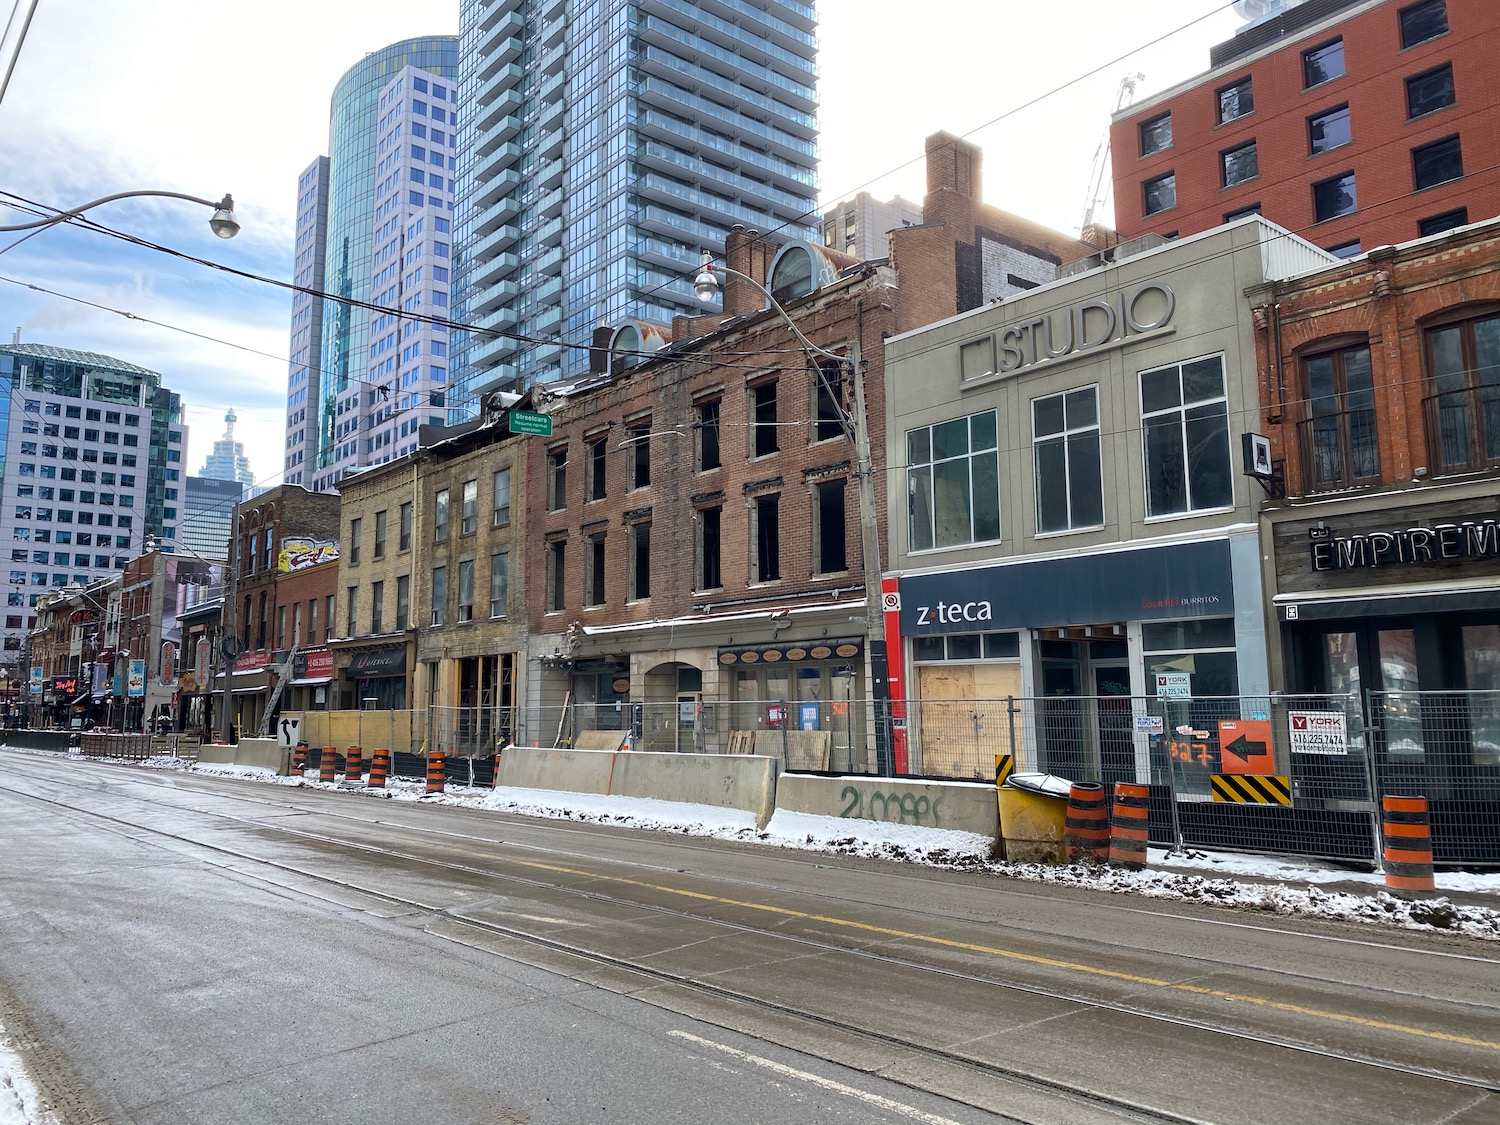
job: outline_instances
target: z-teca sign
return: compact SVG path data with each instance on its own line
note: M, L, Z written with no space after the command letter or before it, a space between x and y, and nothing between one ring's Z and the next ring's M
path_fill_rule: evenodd
M1289 744L1293 752L1328 755L1346 755L1348 751L1346 718L1343 712L1333 711L1301 711L1293 710L1288 712Z

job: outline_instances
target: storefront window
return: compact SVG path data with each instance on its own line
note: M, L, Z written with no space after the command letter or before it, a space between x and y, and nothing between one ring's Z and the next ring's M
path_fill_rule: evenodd
M1233 618L1215 618L1173 622L1153 622L1142 625L1142 642L1148 683L1154 684L1159 673L1184 673L1188 675L1189 696L1197 698L1237 696L1239 691Z

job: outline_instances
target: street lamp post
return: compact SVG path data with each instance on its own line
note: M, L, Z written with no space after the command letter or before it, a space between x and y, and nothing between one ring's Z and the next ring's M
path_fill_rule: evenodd
M215 201L187 194L162 190L146 189L113 193L72 208L25 223L0 225L0 233L24 231L36 233L51 226L66 222L100 205L127 198L154 197L178 199L203 205L214 209L209 225L214 234L223 239L233 238L241 228L235 214L233 198L227 193L221 200Z
M694 278L694 292L705 303L717 297L720 287L715 270L736 276L757 290L780 316L822 377L817 356L850 366L854 397L853 417L840 408L852 430L860 513L867 647L869 654L874 711L877 770L886 777L893 774L888 658L881 593L881 568L871 446L867 424L863 363L858 332L854 335L848 355L840 355L811 342L767 287L745 273L714 262L710 251L703 250L699 275Z

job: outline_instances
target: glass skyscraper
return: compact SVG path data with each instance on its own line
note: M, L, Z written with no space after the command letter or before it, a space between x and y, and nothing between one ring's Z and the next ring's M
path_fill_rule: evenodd
M816 15L812 4L791 0L460 0L460 129L453 300L455 319L483 330L454 337L450 421L474 415L484 391L557 379L587 370L587 346L596 327L638 320L669 326L673 315L703 313L691 287L702 247L722 253L725 234L734 223L791 238L812 238L817 226Z
M345 302L371 302L377 295L374 279L379 271L373 260L377 230L390 221L391 213L375 217L390 193L379 190L390 178L393 115L389 100L390 88L404 80L410 95L412 76L440 79L451 88L458 71L458 39L450 35L407 39L367 55L342 76L331 97L328 157L314 161L299 179L295 277L299 284L344 300L311 298L300 294L294 299L289 379L285 481L318 490L333 486L346 469L375 462L391 451L371 451L364 430L391 400L367 384L372 364L369 312ZM443 115L418 114L414 104L401 106L402 144L416 142L424 151L420 160L401 161L400 174L409 178L422 165L421 211L448 220L453 198L449 115L457 108L450 99L436 107ZM445 134L442 166L429 165L428 138L416 139L409 121ZM403 185L402 200L418 186Z

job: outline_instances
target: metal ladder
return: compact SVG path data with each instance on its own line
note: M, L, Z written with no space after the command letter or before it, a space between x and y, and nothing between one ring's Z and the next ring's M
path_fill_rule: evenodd
M272 691L260 724L258 733L258 737L268 737L280 697L291 678L295 660L300 650L300 645L294 643L293 647L289 650L286 660L279 668L277 682Z

